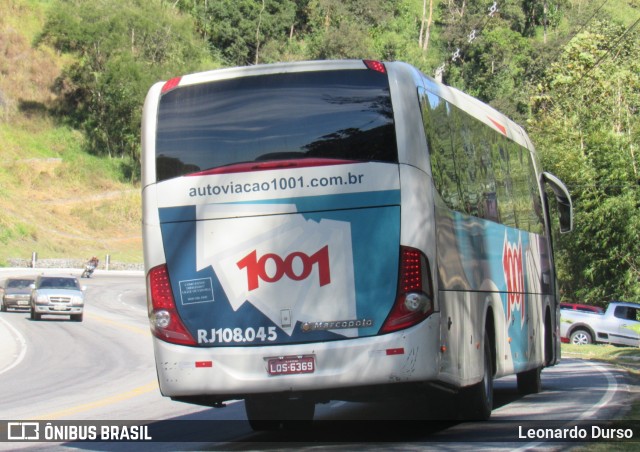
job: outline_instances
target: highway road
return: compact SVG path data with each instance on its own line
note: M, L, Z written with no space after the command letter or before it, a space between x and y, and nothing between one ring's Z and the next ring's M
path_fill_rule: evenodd
M543 393L521 397L517 392L515 377L503 378L495 382L495 406L490 422L439 422L448 407L446 399L417 398L384 404L350 403L335 401L316 407L316 419L321 421L309 431L253 433L246 420L243 401L229 403L226 408L219 409L174 402L161 396L157 385L151 338L147 321L144 280L142 273L98 272L92 278L80 280L87 286L85 318L81 323L51 317L32 322L27 313L0 313L0 433L7 422L25 421L82 423L128 421L136 425L149 425L153 442L124 443L74 442L35 443L27 442L0 443L0 450L28 449L93 450L209 450L314 449L320 446L324 449L401 450L456 449L480 450L541 448L562 449L567 445L546 443L536 436L521 438L530 429L541 425L552 428L583 426L587 428L601 420L614 419L626 409L635 389L625 373L611 366L575 359L564 359L561 364L543 371ZM0 282L16 270L0 269Z

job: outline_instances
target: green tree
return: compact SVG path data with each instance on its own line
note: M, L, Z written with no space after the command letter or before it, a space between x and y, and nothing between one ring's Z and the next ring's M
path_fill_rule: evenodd
M534 100L534 115L530 127L546 167L560 176L568 185L572 193L576 215L576 229L573 234L561 237L558 248L561 274L566 296L589 301L601 301L614 298L637 300L640 295L640 244L638 240L640 221L640 165L637 142L640 137L640 51L637 45L639 33L626 33L624 27L603 20L594 23L588 30L578 35L566 47L558 62L551 67L545 80L538 85L538 93Z
M402 0L393 3L393 7L385 20L379 23L370 31L372 39L372 45L376 57L387 61L400 60L412 64L426 73L433 75L442 60L441 48L439 38L440 31L435 25L438 15L438 11L435 7L436 1L430 0Z
M449 56L443 81L465 91L494 106L518 122L524 121L529 113L528 83L546 67L550 55L549 48L558 44L560 36L556 35L551 46L535 36L538 29L549 30L559 25L564 13L564 0L517 0L470 2L463 0L452 0L440 3L440 18L438 24L442 29L442 44Z
M160 1L128 0L61 0L52 9L39 40L51 43L57 49L74 55L74 62L65 68L56 85L59 96L58 112L86 133L91 152L100 155L125 157L129 175L135 178L139 172L140 132L141 108L146 92L154 82L201 67L207 56L206 50L194 32L189 18L178 15L174 10L163 6Z
M543 39L546 43L547 33L549 29L558 27L564 15L564 12L569 5L567 0L523 0L522 6L524 17L524 23L523 34L526 36L534 36L539 28L542 28L543 35Z
M177 7L193 16L198 30L209 43L214 54L220 55L228 65L245 65L263 63L265 47L269 49L266 59L277 59L279 49L283 48L300 23L304 1L298 8L295 1L287 0L223 0L209 1L186 0L176 3Z
M391 3L381 0L353 0L349 1L337 0L311 0L307 8L310 27L308 51L308 57L312 59L379 58L375 51L372 38L378 29L389 21L393 17L394 7Z

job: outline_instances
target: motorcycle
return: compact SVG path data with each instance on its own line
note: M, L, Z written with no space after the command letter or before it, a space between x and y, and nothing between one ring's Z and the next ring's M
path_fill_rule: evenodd
M93 260L90 260L85 266L85 268L82 274L81 273L81 278L90 278L97 266L97 261Z

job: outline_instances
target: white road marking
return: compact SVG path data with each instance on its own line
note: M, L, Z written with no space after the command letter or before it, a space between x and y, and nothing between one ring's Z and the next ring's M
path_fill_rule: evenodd
M611 401L615 394L618 389L618 385L614 377L608 370L601 366L597 364L587 361L585 363L593 367L605 376L608 384L607 389L597 404L593 405L591 409L582 414L577 420L581 420L594 417L595 413L605 406Z
M13 335L15 340L16 340L19 351L16 357L10 365L0 370L0 375L14 368L20 364L23 360L26 355L27 349L27 344L25 339L23 335L16 329L4 319L0 318L0 322L2 322L10 331Z
M579 421L591 418L602 408L606 406L613 398L618 389L618 385L613 375L605 368L592 362L584 360L584 364L590 366L605 376L607 383L607 387L603 395L596 404L592 405L592 407L577 418L576 421ZM527 451L541 447L543 445L550 445L545 441L538 441L534 442L528 443L516 449L513 449L513 452Z

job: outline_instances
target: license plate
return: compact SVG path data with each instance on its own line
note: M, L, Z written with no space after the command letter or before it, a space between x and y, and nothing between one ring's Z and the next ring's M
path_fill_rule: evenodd
M20 300L16 303L20 306L25 306L29 305L29 301L25 300Z
M55 305L53 308L54 311L63 311L67 310L67 307L63 305Z
M272 358L268 359L267 364L267 368L268 374L273 376L278 375L285 375L298 374L313 373L315 370L315 360L313 356L290 356L292 357Z

